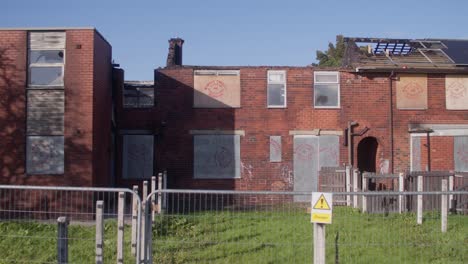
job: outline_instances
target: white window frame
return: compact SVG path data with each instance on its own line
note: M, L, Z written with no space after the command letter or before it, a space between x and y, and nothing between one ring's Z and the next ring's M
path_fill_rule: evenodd
M65 72L64 72L66 56L65 55L65 49L55 48L34 48L28 47L28 81L27 88L39 89L42 88L62 88L63 90L64 84L64 76ZM39 68L42 67L61 67L62 71L62 84L60 85L41 85L31 84L31 68ZM63 63L32 63L30 59L30 51L61 51L63 54Z
M314 91L313 100L314 108L323 109L340 109L341 107L340 85L340 72L336 71L317 71L315 72L314 73ZM338 85L337 94L337 105L335 106L319 106L315 105L316 100L316 96L317 94L315 90L315 85L318 84L336 84ZM317 75L332 75L337 77L337 81L335 82L317 82Z
M285 70L269 70L267 73L267 108L287 108L287 75ZM269 95L270 91L269 88L269 84L283 84L284 86L284 101L283 105L270 105L269 99ZM270 80L270 74L283 74L283 82L271 81Z

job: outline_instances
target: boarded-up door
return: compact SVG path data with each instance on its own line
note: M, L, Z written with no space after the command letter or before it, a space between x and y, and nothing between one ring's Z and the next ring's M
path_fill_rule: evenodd
M294 173L294 191L301 191L312 192L318 190L318 172L321 167L325 167L338 166L339 158L339 140L338 136L294 136L294 155L293 159Z
M153 174L153 147L154 135L123 135L123 179L146 179L150 178Z

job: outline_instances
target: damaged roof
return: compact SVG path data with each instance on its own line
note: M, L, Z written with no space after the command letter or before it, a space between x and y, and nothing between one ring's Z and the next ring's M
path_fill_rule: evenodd
M378 72L387 71L410 72L468 72L468 40L440 39L399 39L377 38L350 38L343 38L346 46L342 64L343 67L359 72Z

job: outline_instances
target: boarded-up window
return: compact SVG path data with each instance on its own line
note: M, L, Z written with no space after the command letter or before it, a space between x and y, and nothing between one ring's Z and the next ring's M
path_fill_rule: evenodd
M240 76L239 71L231 71L233 70L225 71L198 70L194 72L194 108L227 108L240 107Z
M281 136L270 136L270 162L281 162L282 160L282 151Z
M427 109L427 75L423 74L402 74L404 75L399 75L399 79L396 83L396 87L397 109L409 109L418 110Z
M286 107L286 71L268 71L267 100L268 107Z
M27 131L28 135L64 135L64 90L28 90L27 95Z
M26 149L27 153L27 164L26 169L28 174L64 174L64 136L27 136L27 145Z
M240 178L240 135L194 135L194 178L201 179L221 179Z
M412 143L411 150L411 170L414 171L421 171L421 137L418 137L415 136L411 137L411 145Z
M29 37L29 45L30 49L40 50L43 49L64 49L65 47L65 32L54 32L48 31L50 32L30 32Z
M64 68L65 32L29 32L29 67L28 85L30 88L39 87L59 87L63 86Z
M340 93L339 76L339 72L314 72L314 104L315 108L340 108Z
M468 136L456 136L458 137L454 137L454 155L455 171L468 171Z
M150 178L153 174L153 151L154 135L123 135L123 179L141 179Z
M468 76L464 75L446 75L446 108L450 110L468 110Z

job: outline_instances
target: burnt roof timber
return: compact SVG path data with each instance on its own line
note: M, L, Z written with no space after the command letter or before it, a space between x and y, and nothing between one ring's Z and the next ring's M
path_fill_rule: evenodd
M386 42L395 43L399 43L403 44L411 42L411 40L409 39L400 39L382 38L360 38L350 37L346 37L342 39L346 42L351 41L357 42L376 43L388 43Z

